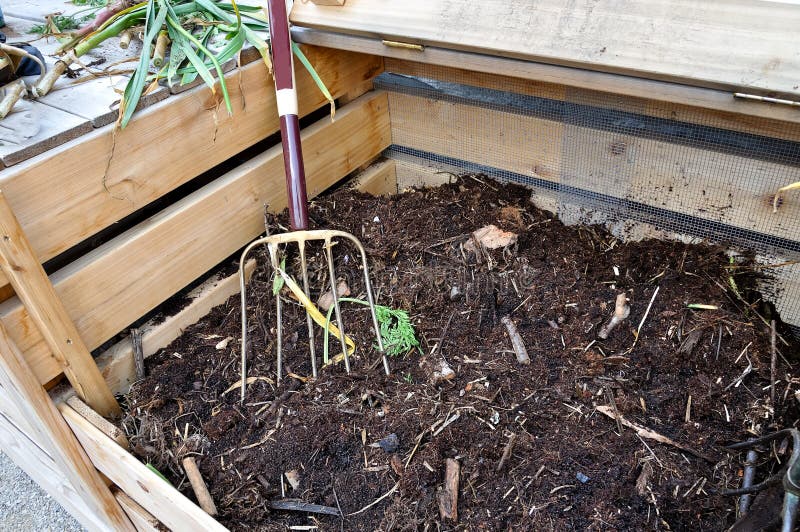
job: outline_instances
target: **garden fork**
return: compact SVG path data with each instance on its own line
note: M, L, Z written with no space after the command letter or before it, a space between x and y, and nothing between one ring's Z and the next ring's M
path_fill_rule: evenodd
M245 399L247 374L247 317L245 273L244 269L248 254L254 247L266 245L269 253L271 266L274 275L279 276L305 306L308 330L312 373L317 378L317 362L314 343L314 320L323 327L326 335L330 333L339 337L346 371L350 373L350 359L354 346L345 334L341 314L336 273L333 260L332 249L336 239L348 240L354 244L360 253L367 299L376 336L377 344L386 374L390 372L380 332L369 274L365 249L356 237L346 232L334 230L308 230L308 216L306 187L301 145L297 98L287 11L285 0L268 0L268 9L277 106L280 119L280 125L285 171L291 232L263 237L249 244L242 253L240 261L241 312L242 318L241 361L241 401ZM323 241L337 326L327 323L310 300L307 264L305 252L306 243L312 241ZM280 245L297 244L299 255L303 286L302 291L279 265ZM283 344L282 302L279 290L276 295L277 323L277 379L281 380L283 373Z

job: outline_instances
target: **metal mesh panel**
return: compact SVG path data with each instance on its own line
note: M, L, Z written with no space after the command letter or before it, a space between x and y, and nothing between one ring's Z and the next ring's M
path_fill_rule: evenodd
M566 223L603 222L622 238L660 237L704 240L729 244L757 253L762 262L773 264L800 260L800 202L794 197L781 204L778 213L772 213L772 200L778 187L800 180L800 128L789 124L676 105L428 65L407 68L400 64L403 74L388 72L378 77L376 85L389 92L393 126L393 144L386 153L400 162L398 177L402 185L404 175L413 185L415 168L428 177L432 168L445 181L450 173L478 172L531 187L535 203L556 213ZM800 267L793 265L770 269L773 280L762 288L788 323L800 326Z

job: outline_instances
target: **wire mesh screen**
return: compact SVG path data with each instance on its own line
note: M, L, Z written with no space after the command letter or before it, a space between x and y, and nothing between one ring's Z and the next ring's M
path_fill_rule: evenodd
M398 160L399 185L430 183L432 175L445 182L453 173L478 172L531 187L535 204L557 213L565 223L605 223L618 237L630 239L651 237L705 240L728 244L755 252L763 263L782 264L800 260L800 200L786 197L773 213L773 196L780 187L800 180L800 128L792 124L716 112L683 106L429 65L387 62L387 72L378 77L376 86L389 91L393 142L386 155ZM787 323L800 327L800 268L794 263L770 269L772 280L761 287Z

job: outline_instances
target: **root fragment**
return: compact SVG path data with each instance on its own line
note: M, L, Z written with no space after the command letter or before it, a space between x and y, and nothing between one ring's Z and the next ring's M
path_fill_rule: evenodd
M610 320L602 327L598 334L598 338L605 340L609 337L614 328L630 316L630 308L628 304L628 299L625 293L621 293L617 295L614 314Z

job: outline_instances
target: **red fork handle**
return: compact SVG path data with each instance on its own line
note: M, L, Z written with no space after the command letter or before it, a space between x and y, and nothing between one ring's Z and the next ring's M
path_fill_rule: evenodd
M304 230L308 228L307 196L299 125L297 95L294 76L294 66L292 53L287 9L285 0L268 0L268 8L270 32L277 105L280 122L281 138L285 169L290 225L292 230Z

